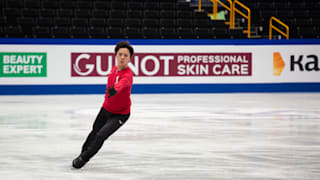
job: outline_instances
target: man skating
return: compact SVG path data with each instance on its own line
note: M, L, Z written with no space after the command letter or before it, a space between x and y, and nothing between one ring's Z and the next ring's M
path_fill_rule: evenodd
M134 52L133 47L127 42L121 41L116 45L115 50L117 65L112 68L111 72L108 76L108 80L105 97L102 108L97 116L92 129L82 147L81 153L78 157L73 160L72 165L75 168L80 168L84 166L99 150L102 146L105 140L123 125L128 119L130 115L131 100L130 97L133 79L133 75L131 70L129 69L128 64Z

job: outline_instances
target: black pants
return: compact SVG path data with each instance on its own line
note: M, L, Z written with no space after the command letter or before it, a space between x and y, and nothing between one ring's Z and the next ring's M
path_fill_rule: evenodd
M109 112L102 107L94 122L92 131L89 134L85 142L82 147L81 156L84 161L89 161L91 157L93 157L99 150L102 146L105 140L123 125L128 119L130 115L130 114L125 115L117 114L113 114Z

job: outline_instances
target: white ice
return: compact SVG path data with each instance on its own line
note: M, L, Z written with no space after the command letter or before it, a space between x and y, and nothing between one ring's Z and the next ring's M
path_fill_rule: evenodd
M190 94L132 95L132 115L125 125L105 142L102 148L98 153L86 166L79 170L71 169L71 162L79 153L82 145L102 104L104 95L64 95L42 96L0 96L0 178L4 180L127 180L237 180L259 180L263 179L282 180L315 180L320 178L320 93L299 94L260 94Z

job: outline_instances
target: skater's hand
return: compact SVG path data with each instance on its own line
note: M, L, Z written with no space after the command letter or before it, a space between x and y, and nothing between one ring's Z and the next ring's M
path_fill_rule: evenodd
M108 98L109 98L117 94L117 92L115 88L113 86L112 88L108 88L107 93L109 94Z

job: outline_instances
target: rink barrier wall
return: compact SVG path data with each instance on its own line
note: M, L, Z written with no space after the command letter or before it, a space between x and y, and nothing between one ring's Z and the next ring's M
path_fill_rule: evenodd
M159 77L153 77L145 79L137 77L137 81L133 83L132 94L157 93L258 93L287 92L291 93L304 92L320 92L320 80L319 71L312 73L299 79L301 72L293 73L290 80L286 79L288 76L284 75L280 78L264 79L254 79L250 76L246 77L229 78L221 77L210 77L202 82L198 82L198 77L187 77L186 82L182 81L176 77L160 77L161 82L158 82L154 79ZM247 47L256 47L269 48L269 52L277 52L281 46L280 52L286 52L287 48L295 46L302 47L305 45L310 48L305 51L317 54L320 43L320 39L301 39L279 40L254 39L236 40L190 40L186 39L182 40L148 40L128 39L132 45L140 45L146 47L152 47L161 48L167 52L168 46L189 47L183 52L188 52L188 49L193 49L193 46L209 46L214 53L220 52L221 47L226 49L226 52L238 51L238 48L247 49ZM101 78L97 81L89 82L91 79L68 78L68 81L62 82L64 77L53 81L34 77L26 79L19 80L19 78L0 78L0 95L30 95L53 94L105 94L105 78ZM12 50L7 50L5 45L12 46L19 45L24 47L24 51L28 52L33 51L37 52L39 45L54 47L63 47L68 46L77 49L79 46L80 50L70 50L70 52L85 52L82 47L96 47L101 46L100 48L105 46L112 47L123 39L39 39L17 38L0 38L0 44L3 48L0 52L12 52ZM270 67L270 63L272 59L269 57L267 65L261 65L257 71L253 71L254 78L261 78L256 74L266 67ZM271 76L271 70L269 69L266 75ZM49 74L50 78L54 77L58 74ZM241 52L247 52L247 50L239 50ZM29 44L32 50L28 50ZM282 54L283 58L287 56ZM210 50L205 52L211 52Z
M177 93L309 93L320 92L320 83L262 83L260 84L134 84L132 88L132 94L154 94ZM97 84L95 85L89 84L91 85L0 85L0 95L38 95L71 94L105 94L106 85L101 85Z

